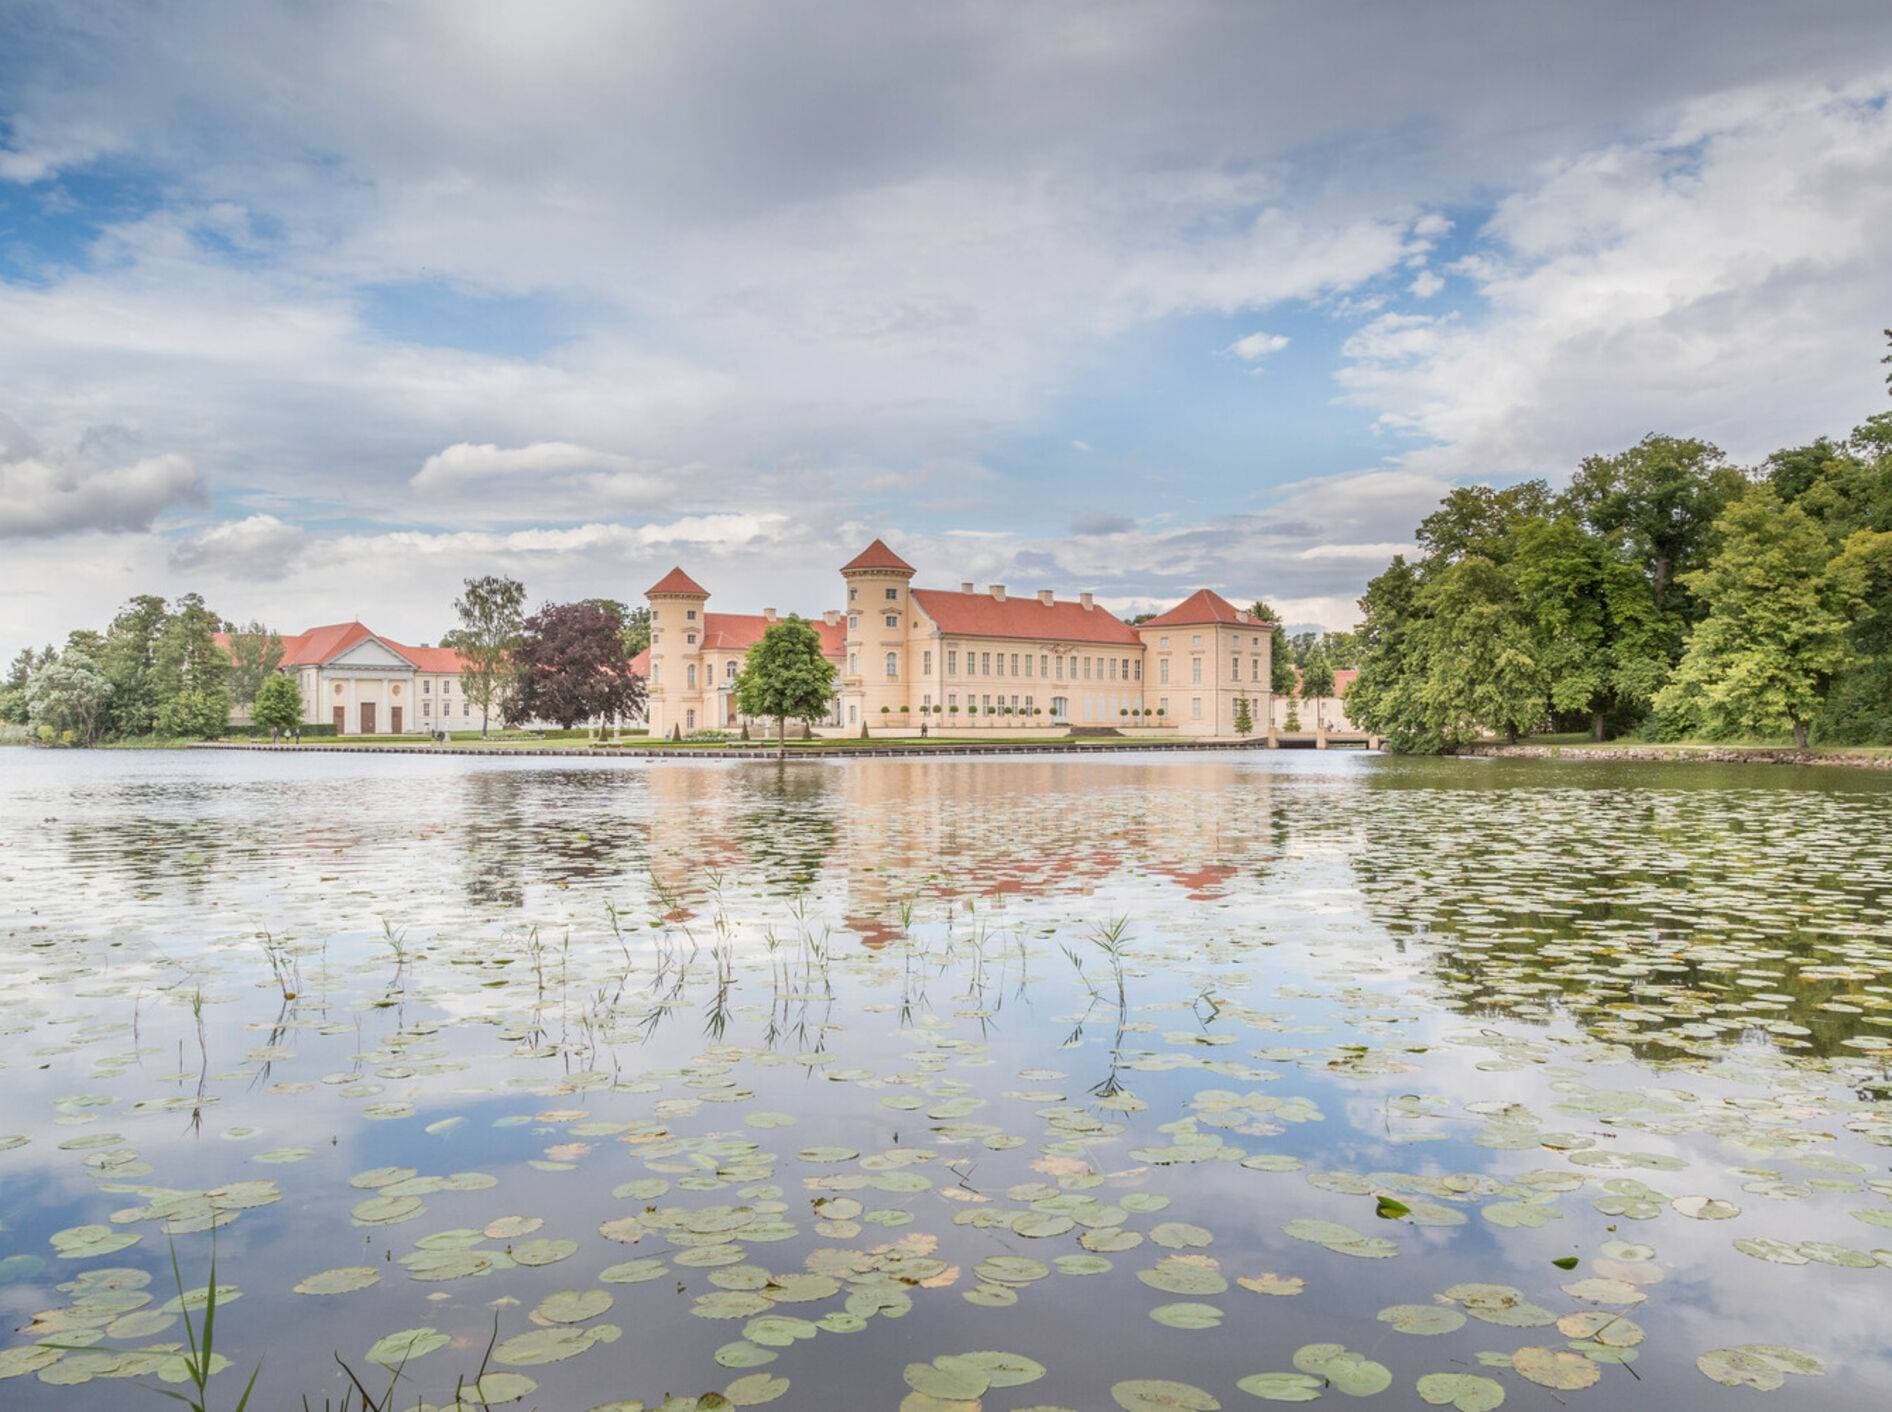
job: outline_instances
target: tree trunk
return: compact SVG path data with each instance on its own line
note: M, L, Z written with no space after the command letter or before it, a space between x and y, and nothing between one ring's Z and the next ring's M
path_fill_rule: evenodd
M1600 744L1605 738L1605 715L1601 710L1593 712L1592 723L1592 739Z
M1662 607L1670 571L1670 560L1664 556L1654 560L1652 578L1652 597L1654 605L1659 611Z
M785 760L786 756L786 716L778 717L778 759Z
M1808 732L1808 727L1805 722L1795 721L1793 725L1793 733L1796 749L1802 751L1807 750L1809 745Z
M1507 744L1514 745L1518 744L1519 734L1517 726L1513 723L1507 723L1506 728L1506 732Z

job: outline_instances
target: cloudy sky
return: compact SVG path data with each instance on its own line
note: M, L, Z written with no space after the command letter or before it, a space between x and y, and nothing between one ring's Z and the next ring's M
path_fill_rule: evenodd
M819 609L839 601L838 563L882 533L934 582L1089 589L1125 611L1164 603L1199 585L1274 602L1291 622L1348 625L1357 593L1449 483L1548 475L1656 429L1707 436L1744 460L1884 410L1879 329L1892 319L1892 39L1882 0L1538 3L796 5L140 4L0 3L0 652L100 623L132 592L200 590L222 614L291 629L358 616L397 638L436 641L464 575L510 572L537 598L636 596L673 562L687 566L727 609Z

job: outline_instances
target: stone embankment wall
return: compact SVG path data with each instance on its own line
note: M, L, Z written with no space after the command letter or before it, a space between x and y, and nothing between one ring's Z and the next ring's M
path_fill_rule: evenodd
M1583 762L1600 761L1635 761L1668 763L1691 762L1840 766L1873 769L1892 769L1892 754L1813 750L1801 751L1788 747L1773 748L1700 746L1682 747L1653 744L1635 744L1569 747L1523 744L1481 744L1461 748L1460 754L1509 758L1558 759Z

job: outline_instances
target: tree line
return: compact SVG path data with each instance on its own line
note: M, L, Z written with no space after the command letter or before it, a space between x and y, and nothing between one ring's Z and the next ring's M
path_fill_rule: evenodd
M1796 745L1892 743L1892 414L1880 414L1846 435L1777 450L1758 466L1742 469L1707 441L1653 434L1620 453L1586 457L1561 493L1542 482L1454 488L1416 529L1417 553L1399 557L1367 586L1354 642L1359 673L1347 698L1350 719L1405 751L1442 752L1490 733L1584 730L1598 740L1628 734L1654 740L1792 735Z
M69 633L63 647L22 648L0 682L0 723L30 728L42 742L75 745L144 738L209 739L226 733L233 706L249 707L256 726L284 733L303 725L301 694L294 679L279 673L284 648L280 634L257 621L240 627L214 613L199 594L189 593L170 601L153 594L131 598L103 631L83 627ZM584 720L622 718L642 706L643 682L630 671L630 660L649 643L649 612L606 599L544 605L535 613L524 612L525 590L516 580L488 577L467 580L454 608L459 624L442 642L466 657L465 692L482 709L482 732L494 717L509 723L548 719L568 728Z

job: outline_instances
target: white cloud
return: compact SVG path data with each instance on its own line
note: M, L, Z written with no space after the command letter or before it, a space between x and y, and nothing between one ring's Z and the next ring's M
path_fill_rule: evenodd
M1883 257L1892 224L1892 71L1850 88L1780 85L1731 93L1684 109L1669 128L1646 142L1598 148L1560 161L1499 205L1485 232L1486 247L1457 266L1487 302L1482 319L1384 314L1350 338L1340 378L1349 398L1420 443L1402 457L1409 466L1468 476L1567 473L1583 454L1627 445L1653 429L1703 436L1750 462L1792 440L1843 430L1879 405L1879 311L1892 306L1892 264Z
M609 471L642 477L647 468L633 458L564 442L541 442L514 448L462 442L429 456L411 482L417 489L432 490L522 475L584 471Z
M86 530L133 531L148 529L166 510L201 501L204 492L190 460L178 453L166 453L116 465L101 465L83 456L45 451L16 424L0 416L0 538L63 535Z
M1435 272L1428 269L1421 272L1408 286L1409 292L1416 298L1427 299L1438 293L1444 286L1444 279Z
M269 514L256 514L243 519L216 524L179 541L172 549L170 560L172 568L184 570L206 570L222 578L260 582L283 579L295 568L305 540L304 530Z
M1289 346L1291 340L1285 335L1257 331L1236 340L1228 346L1228 351L1245 360L1252 362L1260 360Z
M1398 554L1411 552L1413 545L1409 540L1356 544L1317 544L1300 551L1295 557L1303 561L1329 559L1371 561L1383 562Z

